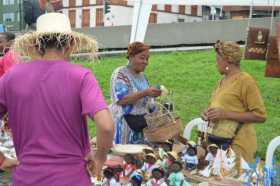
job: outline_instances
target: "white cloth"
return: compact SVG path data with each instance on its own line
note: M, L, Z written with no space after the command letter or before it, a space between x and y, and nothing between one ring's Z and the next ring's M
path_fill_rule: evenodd
M168 186L164 179L165 178L159 179L161 180L156 180L153 178L154 179L150 179L146 184L146 186Z
M101 185L106 186L121 186L121 184L117 182L115 178L110 178L112 179L108 180L105 178L103 184Z
M182 158L182 160L186 163L193 164L197 165L198 163L198 159L196 155L192 156L191 156L187 154L185 154Z
M153 169L159 167L157 166L159 165L155 164L152 165L145 162L142 168L142 171L146 173L151 174Z
M209 162L213 162L215 158L212 153L208 152L205 158L205 160Z

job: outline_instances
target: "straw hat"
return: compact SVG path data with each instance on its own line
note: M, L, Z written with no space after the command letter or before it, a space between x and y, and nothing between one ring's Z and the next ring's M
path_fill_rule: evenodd
M178 154L176 152L172 151L168 152L167 154L172 157L176 160L178 159Z
M97 50L97 45L96 40L92 38L81 33L76 32L72 31L70 22L69 18L65 15L61 13L47 13L38 17L36 24L36 31L34 32L27 33L15 39L14 48L17 51L22 55L34 58L41 56L38 50L41 44L40 40L44 37L49 36L47 37L57 41L58 43L63 42L68 46L73 47L71 53L86 51L91 53L94 55Z
M145 154L154 153L154 152L153 148L146 146L148 147L143 148L143 151Z
M210 144L207 148L208 152L210 148L213 147L218 149L219 147L215 144Z
M188 141L188 145L191 145L189 146L195 148L196 147L196 143L193 141Z
M155 159L156 160L157 159L155 155L153 153L149 153L145 155L145 158L150 157Z

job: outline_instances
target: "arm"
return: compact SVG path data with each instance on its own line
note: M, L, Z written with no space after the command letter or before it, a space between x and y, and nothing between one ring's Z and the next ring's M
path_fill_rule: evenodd
M266 119L266 114L264 105L258 88L256 83L253 79L249 78L251 79L244 79L243 82L241 90L241 94L240 98L247 111L248 112L234 112L226 111L222 109L218 108L209 108L207 112L203 114L204 118L206 117L208 120L223 119L235 120L241 123L263 123Z
M230 120L234 120L241 123L263 123L266 119L266 117L262 115L259 115L253 112L229 112L219 108L210 108L207 113L207 118L208 120L225 119ZM204 117L205 119L205 114Z
M118 105L123 105L132 104L136 102L140 99L148 95L147 94L145 91L140 91L142 92L137 92L126 96L122 98L122 99L117 102Z
M1 151L0 153L0 170L8 171L15 167L19 165L19 162L17 160L8 158L9 157L5 157L5 156Z
M111 115L108 110L109 109L105 109L98 112L94 115L94 120L96 124L97 143L97 151L104 153L108 153L109 150L112 146L113 139L114 133L114 126L113 121Z
M105 109L95 113L94 118L96 124L97 144L97 150L94 155L95 169L95 174L97 175L101 175L102 169L103 166L107 158L107 154L112 146L113 139L114 133L114 128L113 121L111 115L107 109Z
M96 135L97 133L96 142L96 150L91 149L91 151L86 155L85 159L87 162L87 169L90 175L100 177L102 174L102 169L105 162L107 158L107 155L113 143L114 128L113 121L111 115L108 110L109 109L103 109L93 114L92 118L95 122L96 126Z
M136 102L140 99L146 96L155 97L157 97L161 95L161 90L158 89L154 87L151 87L145 90L130 94L130 95L125 96L116 103L119 105L123 105L132 104Z
M225 118L230 120L234 120L242 123L263 123L266 119L266 117L264 116L258 115L253 112L237 113L239 112L225 112Z

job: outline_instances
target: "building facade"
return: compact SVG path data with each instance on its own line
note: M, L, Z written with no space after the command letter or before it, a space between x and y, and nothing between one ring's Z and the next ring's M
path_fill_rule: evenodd
M63 0L63 9L60 11L69 16L71 23L72 27L77 28L89 27L104 26L115 26L130 25L132 24L133 8L133 2L122 0L110 0L109 8L105 6L104 0ZM167 5L153 5L151 14L150 15L149 23L164 23L183 22L202 21L202 6Z

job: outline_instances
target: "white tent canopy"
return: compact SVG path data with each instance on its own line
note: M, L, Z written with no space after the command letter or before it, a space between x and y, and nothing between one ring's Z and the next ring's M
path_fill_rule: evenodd
M151 10L153 4L166 4L187 5L196 5L217 6L280 6L280 0L128 0L134 2L134 7L133 18L131 34L130 39L130 43L135 41L139 41L143 42L145 37L146 32L149 19L149 17Z

